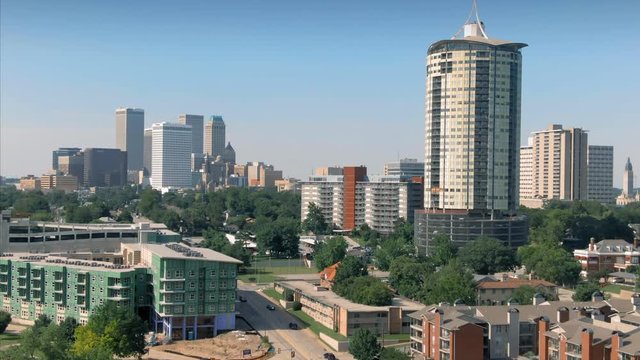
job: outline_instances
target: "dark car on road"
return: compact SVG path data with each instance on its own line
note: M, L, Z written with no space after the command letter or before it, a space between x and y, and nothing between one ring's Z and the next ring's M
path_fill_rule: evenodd
M332 353L324 353L324 355L323 355L325 360L336 360L336 358L334 354Z
M270 304L266 306L267 309L271 311L274 311L275 310L275 306Z
M298 328L298 324L294 322L290 322L289 324L289 328L293 330L297 330Z
M242 302L247 302L247 299L244 297L243 296L239 296L239 301Z

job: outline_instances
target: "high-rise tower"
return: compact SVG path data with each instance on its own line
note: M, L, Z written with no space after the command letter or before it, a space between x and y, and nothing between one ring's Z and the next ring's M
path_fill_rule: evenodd
M623 177L623 189L622 194L625 196L630 197L634 195L633 192L634 188L633 179L633 170L631 162L629 157L626 162Z
M164 189L191 188L193 183L191 171L192 129L190 125L176 124L164 122L152 124L152 169L151 186L155 189Z
M522 59L521 50L527 44L489 38L479 17L474 0L472 10L464 25L451 39L438 41L429 46L426 64L425 138L425 182L424 211L420 214L416 213L416 246L427 251L434 233L448 236L456 245L461 246L481 235L499 237L503 242L512 246L526 242L527 236L521 234L527 219L514 217L518 205Z
M459 33L449 40L437 41L430 46L427 57L426 99L425 168L425 208L515 212L518 202L518 165L519 161L522 57L520 51L526 44L489 38L486 34L484 24L478 19L477 12L475 21L469 18Z
M127 162L128 170L133 171L137 171L143 169L143 148L144 126L144 110L131 108L118 108L116 111L116 148L127 152Z
M190 125L192 128L192 153L199 154L204 154L203 142L204 116L198 115L183 114L179 116L179 123L181 124Z
M223 120L222 116L217 116L215 115L210 117L210 119L205 125L205 140L204 149L205 153L215 158L216 156L224 154L225 144L226 146L225 138L226 126Z

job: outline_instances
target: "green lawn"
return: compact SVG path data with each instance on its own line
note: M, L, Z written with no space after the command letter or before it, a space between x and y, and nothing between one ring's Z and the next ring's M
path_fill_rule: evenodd
M276 301L283 300L283 296L274 289L273 288L270 288L263 290L263 293Z
M276 280L279 275L292 274L312 274L318 271L314 268L308 268L304 266L265 266L263 267L258 267L258 270L256 274L256 268L251 267L246 269L246 273L238 275L238 279L244 282L249 282L270 283Z
M341 341L347 341L348 338L336 332L317 322L307 314L300 310L297 311L289 310L291 314L292 314L296 317L312 330L314 333L318 334L321 332L327 335L336 340Z
M9 333L2 333L4 334L0 334L0 347L19 343L20 341L20 336L19 334Z
M634 287L629 285L613 284L609 284L602 288L603 292L607 292L619 294L621 290L626 290L633 291Z

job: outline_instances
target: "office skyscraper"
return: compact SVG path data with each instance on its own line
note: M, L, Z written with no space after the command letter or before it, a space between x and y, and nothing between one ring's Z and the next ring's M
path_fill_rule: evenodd
M488 38L484 23L480 21L474 2L474 9L464 25L452 39L437 41L428 48L426 73L424 195L424 211L416 213L416 244L419 250L428 251L434 233L447 235L455 245L462 246L481 235L496 236L506 244L514 247L526 243L526 218L514 217L518 205L522 59L521 50L527 44Z
M588 199L602 203L608 204L614 202L613 189L613 164L614 150L613 146L588 145Z
M143 155L143 165L146 176L151 176L152 162L152 128L144 128Z
M143 151L144 113L144 109L124 108L118 108L116 111L116 148L127 152L127 162L128 170L135 171L143 169Z
M215 159L216 156L224 154L225 145L226 145L225 138L226 126L223 120L222 116L214 116L216 115L210 117L210 120L205 124L204 149L205 153L211 156Z
M418 162L417 159L413 159L405 158L406 159L401 159L397 162L388 163L384 165L384 176L399 176L403 179L409 179L413 177L424 177L424 162Z
M73 147L69 147L71 148L59 148L56 150L52 151L52 169L55 170L59 170L59 157L66 156L71 156L76 154L82 151L82 149Z
M180 124L189 125L192 127L192 153L199 154L204 154L203 139L204 123L204 117L201 115L197 115L184 114L180 115L178 121Z
M152 171L151 184L154 189L187 188L191 188L193 184L191 170L192 130L190 125L177 124L164 122L152 124Z
M119 149L97 148L88 148L84 150L84 187L99 187L124 186L127 182L127 154Z

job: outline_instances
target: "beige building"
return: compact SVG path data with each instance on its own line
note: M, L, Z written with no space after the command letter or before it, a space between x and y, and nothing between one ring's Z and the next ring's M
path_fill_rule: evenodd
M314 176L324 176L339 175L343 175L343 168L341 167L335 166L333 167L319 167L314 169Z
M20 189L24 191L35 190L40 190L41 188L41 179L36 177L33 175L27 175L26 177L22 177L20 180Z
M298 179L292 178L286 178L288 179L283 179L275 180L275 186L278 192L287 191L299 192L300 190L300 183Z
M534 199L533 182L533 146L529 145L530 146L524 146L520 148L520 164L519 187L519 191L520 201L522 202L523 199Z
M42 175L40 179L41 185L42 190L62 190L66 192L72 192L78 189L78 178L74 176L70 175Z
M391 306L373 306L358 304L341 297L324 287L306 281L284 281L274 283L275 290L283 295L285 299L289 298L293 301L298 301L302 306L301 310L316 321L330 329L344 336L351 336L359 329L367 329L376 334L408 334L410 330L410 314L423 308L422 304L401 298L393 298Z
M632 165L628 157L623 176L623 184L622 193L616 199L616 204L620 206L624 206L632 203L640 201L640 193L636 192L634 194L634 177Z
M542 294L550 294L557 297L558 293L558 286L544 280L532 280L507 278L500 280L491 280L487 279L476 284L476 300L478 305L507 305L509 301L514 295L515 290L523 286L528 286L533 288Z
M521 154L521 160L527 161L527 156L530 156L530 174L520 172L520 184L526 189L532 189L520 193L520 202L524 205L529 205L531 200L540 202L545 199L574 200L586 200L588 196L588 169L587 165L588 143L587 132L579 128L562 129L562 125L554 124L549 126L546 130L534 132L531 137L531 151L525 147Z

